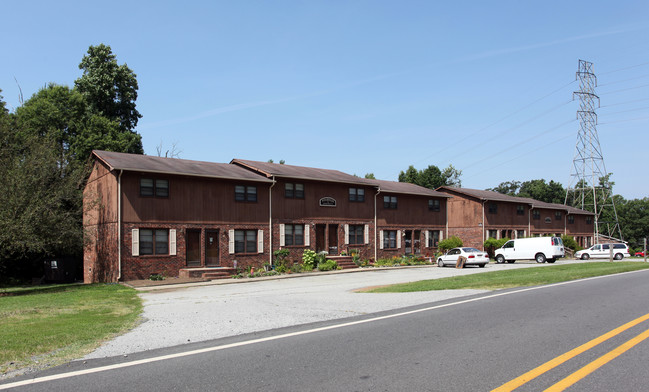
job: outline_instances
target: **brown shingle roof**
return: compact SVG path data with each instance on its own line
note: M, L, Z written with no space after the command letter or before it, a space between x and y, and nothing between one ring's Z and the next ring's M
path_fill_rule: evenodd
M367 185L373 185L369 180L351 175L335 170L306 167L265 162L238 159L234 159L230 162L236 166L245 167L267 177L279 177L309 180L314 180Z
M529 198L506 195L493 191L481 190L443 186L436 189L439 191L451 193L455 192L473 197L485 201L498 201L527 204L534 208L552 209L566 211L571 214L594 215L593 213L565 205L553 203L548 203Z
M95 150L92 152L97 158L107 164L111 170L119 170L171 174L205 177L229 179L264 182L271 182L271 181L238 166L222 163L217 163L170 158L114 152Z
M435 197L442 197L447 198L451 197L443 193L413 184L409 183L380 180L370 180L377 184L380 188L382 192L395 193L408 194L423 195Z

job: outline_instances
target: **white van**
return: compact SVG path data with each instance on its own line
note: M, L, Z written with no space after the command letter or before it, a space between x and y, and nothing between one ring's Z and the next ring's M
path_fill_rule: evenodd
M630 257L629 251L627 245L623 243L608 243L604 244L596 244L589 248L579 251L575 253L575 258L585 260L592 258L609 258L611 255L611 247L613 250L613 258L616 260L621 260L625 257Z
M517 260L534 260L538 263L546 263L544 262L554 263L557 259L565 256L564 246L560 237L534 237L530 238L515 239L507 242L501 247L495 250L495 259L497 263L505 263L503 262L513 263Z

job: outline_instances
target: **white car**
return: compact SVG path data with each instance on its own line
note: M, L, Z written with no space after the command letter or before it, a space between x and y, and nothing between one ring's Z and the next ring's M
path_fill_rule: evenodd
M621 260L625 257L630 257L629 251L627 245L622 243L607 243L605 244L596 244L589 248L579 251L575 253L575 258L585 260L592 258L610 258L611 254L611 246L613 250L613 258L616 260Z
M439 257L437 261L439 267L443 267L447 265L451 265L455 266L459 256L463 256L467 259L465 265L478 265L482 268L489 263L489 258L487 252L478 250L478 249L470 247L458 247L450 250L445 254Z

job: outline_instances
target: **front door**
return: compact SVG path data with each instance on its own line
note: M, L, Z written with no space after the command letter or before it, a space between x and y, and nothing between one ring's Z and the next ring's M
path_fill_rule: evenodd
M219 266L219 251L218 230L206 230L205 239L205 266Z
M339 254L338 247L338 225L336 224L329 224L328 227L328 253L331 255L337 255Z
M325 239L326 225L324 224L316 224L316 252L328 251Z
M405 254L407 255L412 254L412 231L408 230L406 230L404 234L405 250Z
M201 263L200 243L201 231L200 229L187 229L186 234L186 265L189 267L199 267Z
M421 231L419 230L415 230L414 233L413 246L414 250L413 253L417 255L421 254Z

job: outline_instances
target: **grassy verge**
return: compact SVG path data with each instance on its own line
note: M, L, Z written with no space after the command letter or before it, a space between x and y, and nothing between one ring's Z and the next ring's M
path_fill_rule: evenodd
M498 271L414 282L393 285L371 289L364 292L378 293L387 292L408 292L455 289L473 289L492 290L515 287L542 285L597 276L619 273L649 268L649 263L627 262L588 262L590 263L558 265L519 269L507 271Z
M142 309L141 301L133 289L120 285L62 285L43 289L13 290L4 290L5 296L0 297L0 374L5 374L13 370L34 366L39 368L57 365L82 356L90 352L104 341L133 327L137 321Z

